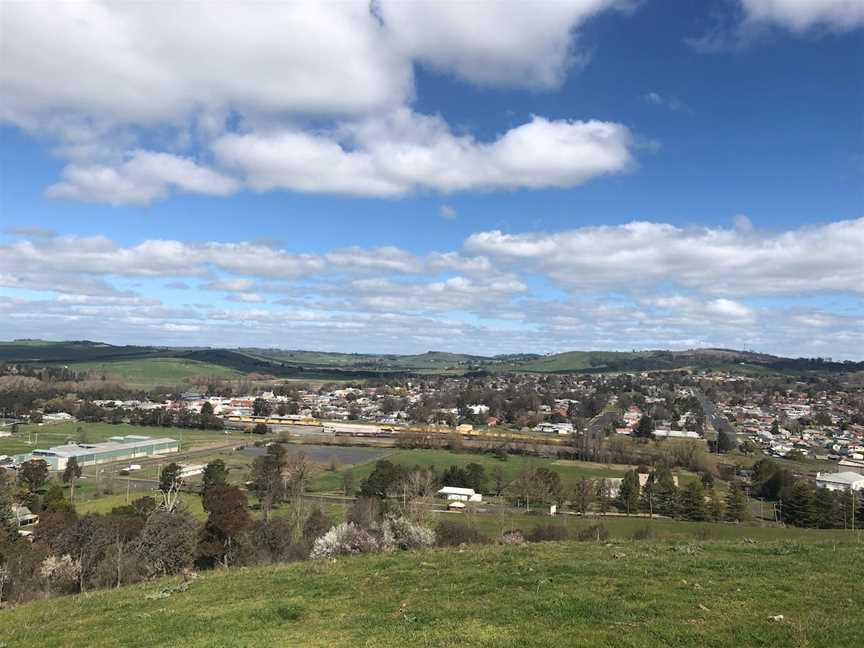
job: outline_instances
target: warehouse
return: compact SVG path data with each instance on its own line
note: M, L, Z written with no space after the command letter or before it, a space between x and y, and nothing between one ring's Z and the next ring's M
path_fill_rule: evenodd
M111 437L108 441L100 443L69 444L50 448L46 450L34 450L30 455L30 459L44 459L52 470L61 471L65 469L70 458L75 457L78 465L82 467L115 461L122 461L155 456L179 451L179 442L170 438L153 438L146 436L129 435L125 436Z

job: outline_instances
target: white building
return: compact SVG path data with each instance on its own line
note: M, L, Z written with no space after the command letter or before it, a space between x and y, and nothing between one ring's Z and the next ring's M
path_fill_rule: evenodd
M825 488L832 491L837 491L864 490L864 475L855 472L847 471L836 473L817 473L816 482L816 486L820 488Z
M437 492L438 496L450 501L459 501L482 502L482 494L476 493L474 489L466 488L444 486Z

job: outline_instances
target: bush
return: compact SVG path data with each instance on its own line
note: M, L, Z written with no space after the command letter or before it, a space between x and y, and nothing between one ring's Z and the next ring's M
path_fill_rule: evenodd
M442 520L437 526L435 531L438 546L457 546L463 544L488 544L491 540L472 525L462 521L452 520Z
M497 539L497 544L508 545L519 545L524 544L525 538L520 530L512 530L503 532Z
M415 523L404 517L395 518L387 517L381 526L381 533L380 548L385 551L418 549L432 547L435 543L435 532L427 527Z
M531 542L559 541L568 540L571 536L570 530L566 525L553 522L543 524L539 525L529 532L525 539Z
M609 536L609 531L603 524L593 524L583 529L580 529L576 534L576 539L580 541L594 541L598 542L607 540Z
M310 557L312 559L330 558L341 555L351 555L375 552L378 548L378 541L365 530L348 521L332 528L327 533L315 541Z
M71 593L77 591L81 570L81 562L73 559L70 555L64 555L61 557L53 556L47 556L40 566L40 575L46 580L51 591L62 594Z

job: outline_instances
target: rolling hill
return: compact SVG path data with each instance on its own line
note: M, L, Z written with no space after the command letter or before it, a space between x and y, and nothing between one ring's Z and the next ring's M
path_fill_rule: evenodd
M23 340L0 343L0 362L35 365L64 365L74 369L97 372L101 375L134 376L140 384L163 384L169 380L183 381L195 376L236 377L251 374L281 378L296 378L320 380L358 380L422 374L464 375L479 372L575 373L667 370L685 368L708 369L717 368L744 373L827 371L864 371L864 363L834 362L818 359L793 359L752 352L710 348L679 351L664 350L623 352L597 351L573 351L548 355L514 354L489 357L475 355L433 351L412 355L380 354L355 354L263 348L226 349L193 347L120 346L88 341L53 342Z
M864 590L859 585L859 549L853 544L825 544L722 542L695 544L626 541L609 544L557 542L508 547L480 546L341 558L332 562L309 562L201 573L185 592L171 592L177 578L33 603L0 612L1 641L24 648L160 646L209 647L293 646L332 647L474 646L519 647L678 647L805 646L812 648L845 648L864 644L864 626L856 622L864 605Z

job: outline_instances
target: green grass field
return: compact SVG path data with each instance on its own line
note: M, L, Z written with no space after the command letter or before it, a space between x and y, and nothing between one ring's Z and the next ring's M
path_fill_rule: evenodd
M138 435L157 437L168 437L183 441L183 450L209 443L226 442L226 436L220 431L214 431L168 427L147 427L122 424L73 422L49 425L20 425L18 435L0 438L0 454L15 454L29 452L35 447L46 448L63 444L69 439L76 440L78 427L83 428L86 432L88 443L104 441L113 436ZM28 439L35 444L38 438L38 445L28 445ZM242 436L239 432L234 436Z
M501 461L490 455L467 453L456 453L445 450L396 450L382 458L394 463L408 467L419 466L423 468L435 466L440 472L452 465L462 467L473 462L484 466L491 483L491 471L498 466L504 471L505 482L512 480L525 470L533 466L546 466L559 473L565 488L572 488L578 478L584 476L592 478L605 477L620 477L631 467L625 466L612 466L511 455L507 461ZM342 474L349 470L353 473L357 485L374 470L375 460L333 472L328 472L320 475L310 483L309 487L312 492L333 492L342 489Z
M243 374L230 368L214 364L179 358L143 358L145 359L126 360L107 362L97 362L77 363L69 365L70 369L90 372L92 376L99 377L104 376L109 380L121 382L131 388L151 388L157 386L181 386L189 383L192 379L211 377L222 379L240 378Z
M861 586L860 546L792 543L717 543L679 545L661 542L598 544L569 542L506 547L491 546L378 555L259 568L201 573L186 593L148 599L177 578L41 602L0 612L3 639L9 647L122 646L244 647L265 646L355 647L453 646L536 647L732 647L765 646L839 648L864 644L864 626L860 621L864 590ZM780 623L768 618L783 614Z

